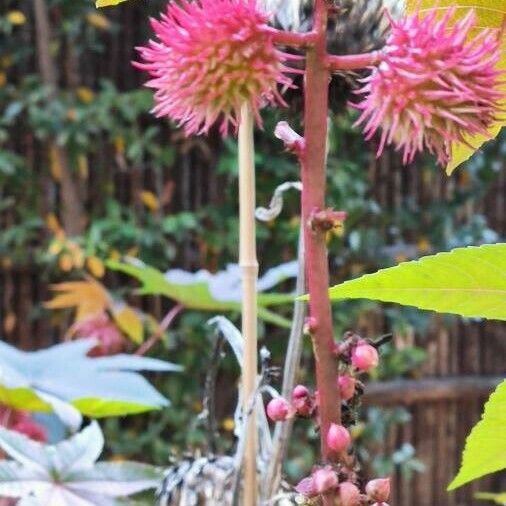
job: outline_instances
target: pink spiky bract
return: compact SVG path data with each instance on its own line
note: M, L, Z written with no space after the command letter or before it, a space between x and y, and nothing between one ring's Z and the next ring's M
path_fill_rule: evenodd
M291 87L292 80L285 73L291 70L284 65L287 60L294 57L279 50L275 47L271 28L267 25L268 17L257 5L257 0L182 0L169 3L160 20L151 20L152 26L158 39L150 42L148 46L138 48L142 62L134 64L139 68L148 71L153 78L146 84L155 90L155 105L153 111L158 117L168 116L184 128L186 135L206 133L215 122L221 121L220 132L227 135L231 125L237 129L242 104L248 103L261 125L259 110L265 103L285 105L277 86Z
M362 125L367 139L371 139L378 130L382 130L377 156L381 155L386 145L394 144L398 150L403 150L403 163L410 163L418 152L426 150L435 155L442 166L450 161L453 144L458 143L467 143L466 136L480 134L489 136L487 130L505 110L501 102L506 96L500 89L504 73L496 67L501 55L501 43L496 30L486 29L471 37L477 29L475 12L471 9L465 17L451 25L456 9L451 7L441 19L437 18L437 9L432 10L424 17L419 14L406 17L398 21L390 18L392 30L385 47L382 61L365 80L365 86L358 92L365 95L364 100L356 106L362 113L356 124Z

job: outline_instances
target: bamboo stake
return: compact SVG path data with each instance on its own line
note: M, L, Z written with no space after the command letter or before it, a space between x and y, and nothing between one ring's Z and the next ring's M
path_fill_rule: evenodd
M243 383L243 410L245 419L246 443L244 462L244 477L243 498L242 505L247 506L257 506L257 471L256 467L257 447L257 435L255 414L254 410L248 413L252 397L255 393L258 366L257 361L257 287L258 265L256 253L255 196L254 142L253 136L254 120L252 112L248 105L244 104L241 111L241 119L239 129L239 206L240 210L239 243L239 262L242 274L242 333L245 343L243 369L242 373Z

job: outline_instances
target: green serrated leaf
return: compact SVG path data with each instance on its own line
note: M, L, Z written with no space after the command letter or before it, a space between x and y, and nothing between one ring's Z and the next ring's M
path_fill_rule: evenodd
M499 385L486 404L482 419L473 429L466 441L461 468L458 474L448 487L449 492L481 477L506 468L506 433L504 429L506 425L506 380Z
M240 282L240 276L235 279L236 271L222 271L214 275L202 270L201 275L182 271L178 271L177 275L185 280L178 283L172 280L164 273L150 266L135 260L127 262L121 262L110 260L106 264L108 268L127 274L137 279L142 285L138 292L142 295L162 295L170 298L189 309L218 313L226 311L241 311L240 297L235 291L236 287ZM258 314L261 319L282 327L290 327L289 321L265 308L272 306L285 304L293 302L294 295L286 293L258 293ZM293 276L293 270L289 267L291 263L287 263L271 269L259 280L259 284L264 280L269 288ZM221 300L214 295L211 288L213 282L218 276L227 277L227 281L220 286Z
M419 260L408 262L345 282L330 289L330 296L332 300L345 299L369 299L412 306L422 309L455 314L467 317L479 317L502 320L506 320L506 243L474 247L460 248L452 251L424 257Z

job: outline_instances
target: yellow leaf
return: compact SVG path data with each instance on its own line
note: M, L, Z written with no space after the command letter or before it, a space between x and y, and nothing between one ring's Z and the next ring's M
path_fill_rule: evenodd
M83 86L81 86L77 88L76 93L77 98L82 102L86 104L92 103L95 98L95 94L93 90L92 91L89 87ZM100 16L101 15L95 13L94 15L96 16Z
M86 261L86 265L89 272L96 278L102 278L105 273L105 268L104 264L101 259L95 256L89 256Z
M153 212L157 211L159 209L160 205L159 201L155 194L153 192L147 191L142 191L141 194L141 198L143 203L147 208Z
M130 307L126 305L118 305L113 308L113 313L114 319L119 328L136 344L140 344L143 342L144 338L143 324L141 319L137 313Z
M74 263L71 255L67 253L63 253L58 259L58 265L61 271L64 272L69 272L73 269L74 265Z
M89 169L88 160L86 156L81 154L77 158L79 175L82 180L87 180L89 175Z
M111 298L105 287L98 282L92 279L84 281L65 282L52 285L52 290L57 293L51 300L44 303L44 306L49 309L63 309L76 308L76 313L75 320L79 321L93 315L101 313L112 306Z
M92 26L100 30L108 30L111 26L111 24L107 17L99 13L95 12L90 12L86 17L87 22Z
M222 427L225 431L230 432L232 432L235 428L235 423L233 418L229 417L230 418L225 418L222 422Z
M13 10L9 12L8 11L6 18L9 23L16 26L22 25L26 23L26 17L23 12L22 12L18 10Z
M120 136L116 136L113 140L114 145L116 153L116 154L121 155L123 155L125 151L125 142L124 138Z
M114 6L126 1L127 0L96 0L96 7L99 8L103 7Z
M62 163L59 151L56 145L52 144L49 149L49 153L50 171L52 177L55 181L60 182L62 178Z
M470 9L474 9L477 15L477 29L491 28L499 31L502 27L506 16L506 0L439 0L437 3L432 0L406 0L406 8L408 13L414 13L418 8L421 14L427 13L435 8L443 12L453 6L457 7L457 12L455 17L455 21L463 17L468 13ZM460 165L471 157L486 142L497 137L502 127L506 125L506 118L502 118L489 129L489 137L483 135L469 136L467 140L470 145L458 144L453 146L452 154L452 158L446 169L448 176ZM502 69L506 69L506 37L503 36L502 57L499 63L498 67ZM506 85L502 88L506 93Z
M0 72L0 88L4 87L6 85L7 81L7 77L5 73L6 72Z
M61 229L61 227L59 221L57 217L54 212L53 214L52 212L47 214L45 219L47 228L52 232L55 233Z

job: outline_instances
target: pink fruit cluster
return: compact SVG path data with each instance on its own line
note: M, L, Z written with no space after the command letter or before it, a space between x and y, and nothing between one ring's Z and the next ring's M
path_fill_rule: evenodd
M368 482L363 494L356 484L347 479L340 481L338 472L330 465L315 468L310 476L303 479L297 484L296 489L297 492L307 498L312 498L335 491L338 498L340 506L361 506L366 500L368 504L374 503L374 506L388 506L387 502L390 496L390 479L376 479Z
M292 392L292 397L290 402L282 397L275 397L268 403L266 409L269 419L275 422L284 421L296 415L300 417L307 418L311 416L315 413L316 405L315 397L308 388L302 385L297 385Z
M339 500L339 506L358 506L366 502L375 506L388 506L387 501L390 494L390 479L377 479L369 482L362 493L354 481L356 478L350 470L354 467L349 465L351 455L352 437L348 428L341 424L331 423L325 437L326 446L336 457L338 464L315 467L311 475L300 481L296 488L298 493L308 498L314 497L334 491ZM339 359L339 365L336 369L336 382L342 403L346 403L353 409L362 391L362 386L356 376L377 367L379 360L378 350L371 342L349 331L341 342L335 345L334 351ZM268 417L275 422L284 421L295 416L307 418L312 417L319 425L319 391L312 392L305 385L296 385L289 400L282 397L274 397L268 404L266 409ZM306 321L307 330L311 333L313 321Z

